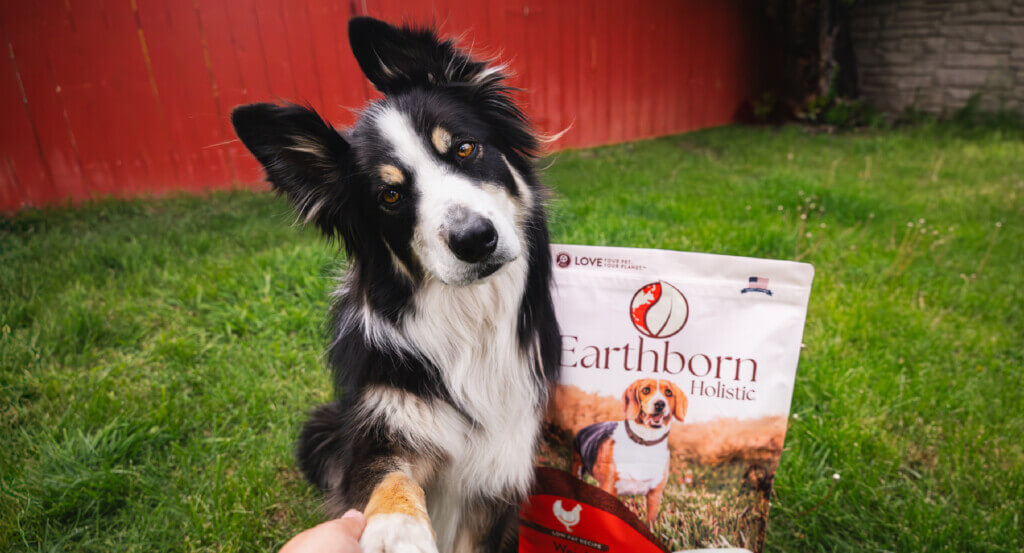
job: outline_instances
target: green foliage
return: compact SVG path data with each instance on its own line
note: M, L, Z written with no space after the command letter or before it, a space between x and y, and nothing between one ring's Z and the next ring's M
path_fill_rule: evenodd
M1018 134L1024 131L1024 115L1018 112L1004 108L992 110L985 110L981 108L982 94L973 94L961 109L954 111L949 118L950 123L962 128L969 129L980 128L990 130L996 130Z
M840 73L843 69L836 64L832 72L831 78L828 85L828 89L822 94L814 94L807 98L802 109L797 115L798 119L811 123L821 123L824 116L831 107L836 103L839 98L837 91L838 87Z
M824 95L814 95L808 98L797 116L803 122L828 125L843 130L848 130L858 127L869 127L877 129L889 127L889 121L885 115L863 98L845 98L839 95L838 90L839 79L842 67L836 65L829 83L829 87Z
M1024 504L1024 345L1024 203L1024 134L1013 129L936 124L892 130L813 135L796 126L777 130L728 127L637 143L557 154L545 180L554 188L552 234L560 242L664 248L809 261L817 268L786 445L777 475L767 551L1021 551ZM307 409L329 398L329 378L322 366L323 318L342 260L311 231L295 231L287 205L265 194L237 192L144 201L107 201L84 206L24 212L0 225L0 551L274 551L291 535L321 519L316 497L294 468L291 447Z
M895 120L896 125L929 128L937 132L954 133L964 138L976 135L1005 135L1017 138L1024 136L1024 116L1021 112L1001 107L994 109L983 109L982 104L982 94L973 94L963 107L950 112L940 113L927 112L914 105L908 106Z
M866 126L878 129L887 127L888 123L884 115L864 99L848 100L839 98L826 108L822 117L822 123L846 130L857 127Z
M778 108L778 99L775 93L771 91L766 91L753 101L753 114L756 121L764 123L769 121Z
M913 103L904 108L903 112L899 114L895 121L897 124L905 126L930 127L934 126L941 121L938 115L921 109Z

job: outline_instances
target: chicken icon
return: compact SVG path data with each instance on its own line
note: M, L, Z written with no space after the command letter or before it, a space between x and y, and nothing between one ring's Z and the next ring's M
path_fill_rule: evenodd
M582 504L577 504L572 510L566 510L562 505L562 500L557 500L553 505L552 509L555 516L566 528L567 531L572 531L572 527L580 522L580 513L582 508Z

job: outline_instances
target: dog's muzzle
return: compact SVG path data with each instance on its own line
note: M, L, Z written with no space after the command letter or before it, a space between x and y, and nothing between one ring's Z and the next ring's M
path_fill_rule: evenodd
M660 428L668 423L671 416L671 413L665 410L665 403L660 401L655 403L653 412L649 413L645 413L643 417L644 423L652 428Z

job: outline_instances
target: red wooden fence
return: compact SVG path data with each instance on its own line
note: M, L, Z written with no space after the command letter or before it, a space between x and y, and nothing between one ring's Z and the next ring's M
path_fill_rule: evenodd
M335 124L349 125L353 117L347 107L358 108L376 95L361 74L347 44L346 21L353 15L366 14L392 21L435 22L445 34L462 34L462 44L482 54L501 54L517 74L513 83L525 89L521 99L539 129L551 133L572 126L554 147L583 147L672 133L731 122L739 107L754 94L757 48L753 27L755 6L748 0L606 0L395 1L275 0L0 0L0 114L0 210L100 195L130 195L171 190L198 190L258 183L262 173L233 136L227 116L232 106L255 101L281 99L310 103Z

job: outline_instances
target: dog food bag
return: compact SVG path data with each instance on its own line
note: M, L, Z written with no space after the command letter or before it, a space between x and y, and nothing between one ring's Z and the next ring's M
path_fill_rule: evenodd
M561 380L552 392L534 488L520 509L520 551L572 553L603 552L655 553L709 549L758 552L762 550L773 479L782 451L814 268L804 263L646 249L553 245L555 307L561 329Z

